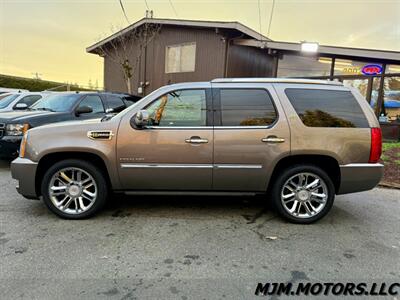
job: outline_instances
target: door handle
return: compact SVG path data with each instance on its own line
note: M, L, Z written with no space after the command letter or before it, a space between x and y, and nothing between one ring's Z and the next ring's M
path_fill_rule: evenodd
M285 142L285 139L284 138L280 138L275 136L269 136L266 138L264 138L260 141L267 143L281 143Z
M187 143L194 144L199 144L208 143L208 139L203 139L199 137L195 136L197 137L192 137L188 139L185 139L186 144Z

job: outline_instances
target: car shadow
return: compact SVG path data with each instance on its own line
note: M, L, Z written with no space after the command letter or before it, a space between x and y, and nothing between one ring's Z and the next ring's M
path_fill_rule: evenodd
M8 168L9 170L12 160L6 160L0 159L0 170L3 169L7 170Z

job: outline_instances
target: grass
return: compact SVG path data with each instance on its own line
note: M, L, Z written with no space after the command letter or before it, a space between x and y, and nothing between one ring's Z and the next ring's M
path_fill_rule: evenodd
M394 148L400 148L400 142L386 142L388 143L383 143L382 147L383 153L386 151L387 151ZM400 154L399 152L398 155Z

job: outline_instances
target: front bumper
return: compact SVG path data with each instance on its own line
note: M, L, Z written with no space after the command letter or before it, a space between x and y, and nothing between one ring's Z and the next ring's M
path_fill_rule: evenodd
M0 158L4 159L5 158L14 158L18 156L18 152L20 147L20 145L22 138L21 136L15 137L14 137L5 136L0 139Z
M338 194L343 194L364 191L372 189L377 186L383 176L383 170L384 166L381 164L357 163L340 166L341 180L339 189Z
M36 190L36 186L35 182L36 174L38 163L32 161L28 159L22 158L16 158L11 164L11 172L12 178L18 180L17 190L20 194L29 199L37 199L39 198Z

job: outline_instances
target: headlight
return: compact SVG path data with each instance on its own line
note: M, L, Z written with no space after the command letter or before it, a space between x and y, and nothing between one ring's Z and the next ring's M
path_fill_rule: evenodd
M10 136L22 136L29 128L29 124L8 124L6 127L6 131L5 135Z

